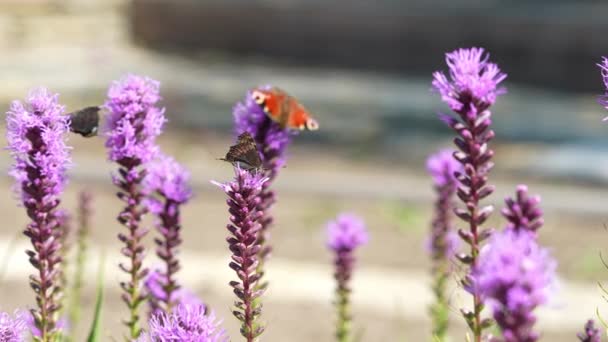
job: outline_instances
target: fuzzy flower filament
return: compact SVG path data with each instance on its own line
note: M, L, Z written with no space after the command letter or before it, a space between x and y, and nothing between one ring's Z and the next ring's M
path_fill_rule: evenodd
M434 216L431 227L430 248L432 262L433 290L435 297L435 302L431 307L432 335L440 341L444 341L448 326L449 302L446 292L447 282L451 273L450 261L455 253L457 245L457 237L452 225L451 219L454 206L454 196L456 188L456 181L453 174L462 170L461 164L454 159L452 150L442 150L430 156L427 162L427 170L433 179L436 195L436 199L434 207Z
M597 64L600 68L601 74L605 89L604 94L599 96L598 99L598 103L606 109L608 109L608 58L606 57L602 57L602 62ZM608 121L608 116L601 120L604 121Z
M147 208L156 216L155 225L161 236L155 239L157 256L164 262L164 270L156 272L158 276L159 291L152 292L149 300L153 311L160 310L168 314L177 303L174 294L180 287L175 277L180 268L179 260L177 257L178 249L181 244L181 225L180 208L192 197L192 191L188 184L190 176L188 172L172 158L162 155L148 167L148 173L144 181L144 187L149 195L146 201Z
M130 75L110 86L105 106L109 112L106 121L106 145L108 152L108 158L119 165L118 173L113 175L113 182L119 189L117 196L126 204L118 217L118 221L126 227L128 231L117 236L124 245L121 253L128 258L128 264L120 263L119 268L129 275L129 281L120 283L123 290L122 300L128 305L129 317L124 323L129 327L129 336L133 339L140 335L139 320L139 306L145 299L141 291L141 283L147 272L142 263L145 253L145 248L142 239L147 233L147 229L141 227L141 220L147 210L142 204L145 195L141 186L146 173L143 165L157 157L159 149L155 142L156 137L160 134L165 121L164 110L157 107L156 103L160 100L158 82L144 77Z
M212 182L221 188L228 196L227 202L230 215L230 223L226 226L230 234L227 240L232 256L229 265L236 273L240 281L231 281L230 285L238 299L235 303L233 314L242 323L240 331L242 335L249 342L255 341L264 332L264 326L258 322L262 307L260 298L265 291L257 286L261 276L258 270L260 246L259 235L261 227L260 220L263 216L263 212L259 211L260 195L263 185L268 179L259 173L254 173L235 167L235 177L233 181L225 183Z
M516 196L513 198L506 198L505 201L506 207L502 209L501 214L507 219L508 223L505 229L522 230L528 231L534 234L543 225L544 221L542 217L543 213L539 205L541 201L540 196L529 196L527 185L518 185L516 189Z
M260 202L258 208L264 215L258 220L261 226L261 230L259 234L260 246L260 254L259 273L263 276L264 264L270 256L272 249L269 243L270 233L270 228L273 222L273 218L270 211L271 208L276 201L276 197L275 193L272 189L272 183L277 176L279 171L286 161L286 154L287 148L291 142L291 137L293 133L286 129L281 128L280 125L273 121L267 116L259 105L254 101L250 92L248 92L244 101L237 103L234 108L233 112L235 123L235 133L238 135L244 132L249 132L256 142L263 162L263 172L268 181L264 182L260 196ZM260 283L260 288L265 288L267 283ZM270 88L270 86L266 86L263 88Z
M215 314L202 304L194 304L188 305L180 304L170 313L163 312L151 318L149 324L149 334L143 334L136 341L141 342L170 341L191 342L225 342L229 341L225 330L220 327L221 322L216 319Z
M21 342L25 341L25 336L27 331L27 327L26 318L27 313L17 311L13 316L5 312L0 312L0 342Z
M334 254L334 264L335 268L334 275L337 284L336 289L336 302L335 302L337 314L336 333L336 339L341 342L346 342L351 340L351 327L352 317L350 307L350 295L351 291L350 284L356 260L354 254L355 250L368 242L369 236L363 220L357 216L349 213L343 213L338 215L335 221L330 221L327 225L327 246Z
M455 214L469 225L468 230L458 229L460 237L470 246L470 254L458 256L463 263L475 267L481 243L490 236L490 230L483 230L481 226L494 210L492 206L481 206L480 201L494 192L494 187L488 184L488 175L493 165L491 160L495 152L489 148L489 143L496 133L490 128L492 122L490 109L499 94L506 92L497 85L506 78L497 65L488 61L488 56L482 48L473 48L469 49L460 49L446 54L446 61L449 68L449 77L439 71L434 73L433 88L441 95L442 99L455 113L457 118L447 115L441 115L441 119L458 134L454 142L459 151L453 155L462 165L463 172L456 172L455 176L458 181L457 195L466 207L454 209ZM489 325L481 321L481 313L483 305L478 295L473 294L473 310L461 310L473 334L475 342L480 342L483 328Z
M57 214L57 208L60 202L60 196L67 181L66 171L70 163L69 147L65 144L66 134L69 130L69 116L62 115L65 108L58 103L58 95L51 93L45 89L41 88L31 92L25 102L14 101L7 113L7 132L8 148L14 160L10 173L15 179L15 187L30 220L24 232L31 242L34 249L26 251L30 262L38 272L30 277L30 284L36 295L37 309L32 309L35 325L41 331L40 340L50 342L56 335L57 314L60 309L61 290L61 234Z
M499 233L495 233L487 245L482 249L478 262L472 272L471 277L472 281L468 290L479 295L492 306L493 316L499 327L505 342L533 342L538 340L539 334L533 331L533 327L536 321L533 311L539 306L546 303L555 286L555 276L556 262L552 259L547 250L539 246L533 233L526 231L505 230Z

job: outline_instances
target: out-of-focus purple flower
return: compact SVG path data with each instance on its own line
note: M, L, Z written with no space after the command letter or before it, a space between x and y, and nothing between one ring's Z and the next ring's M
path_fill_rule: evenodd
M189 184L190 179L190 175L188 171L171 157L160 154L156 161L147 166L148 173L144 181L144 187L151 193L158 193L167 199L179 204L185 203L192 197L192 190Z
M355 249L369 242L369 236L363 219L351 213L342 213L337 216L336 220L328 222L326 227L327 241L328 248L334 252L334 277L336 281L336 298L335 302L337 315L336 330L335 334L338 341L349 341L351 337L351 330L350 325L352 318L350 307L350 280L352 277L356 260L354 253Z
M148 297L148 301L150 305L150 313L149 317L163 312L172 311L161 308L161 303L172 303L172 307L179 305L202 305L203 303L194 293L181 287L177 288L170 292L170 300L167 296L167 291L164 290L167 285L166 276L157 269L149 272L144 283Z
M37 338L41 338L41 331L36 325L34 316L31 314L23 314L21 317L25 323L27 328L33 337ZM69 320L64 317L60 317L57 321L55 327L59 334L66 334L70 328Z
M426 167L428 172L433 179L434 185L438 187L442 187L450 183L455 187L455 182L454 173L458 171L462 173L462 165L452 156L456 151L449 149L443 149L433 154L427 159Z
M482 249L476 266L472 271L469 291L477 293L492 306L494 318L501 329L505 342L532 342L537 340L539 335L532 330L536 319L532 311L537 307L547 302L551 293L555 287L555 276L556 262L550 256L548 251L537 244L534 234L524 231L505 230L499 233L495 233L487 245Z
M164 313L159 314L152 317L149 323L150 326L148 334L144 334L136 340L140 342L152 342L156 341L177 342L225 342L229 340L225 331L221 326L221 321L217 320L213 311L208 312L206 307L202 304L194 305L186 305L180 304L170 314Z
M335 221L328 222L327 227L327 246L336 252L344 250L353 250L359 246L368 243L369 237L364 221L359 217L350 213L343 213L338 215Z
M454 207L454 196L456 189L456 180L453 175L457 172L462 173L462 165L454 159L452 150L444 149L432 155L427 160L427 169L433 180L436 193L436 198L434 208L434 214L429 242L429 249L432 259L433 292L436 296L436 300L431 307L433 336L441 340L445 338L448 326L449 298L445 292L448 279L452 270L450 263L456 252L460 239L451 223L452 211Z
M448 104L452 110L457 111L461 110L472 99L484 103L485 106L490 106L495 102L497 95L505 93L505 88L498 88L498 84L506 78L506 74L502 73L496 64L488 62L489 54L485 53L484 48L472 48L468 49L459 49L446 54L446 62L449 68L449 78L442 72L438 71L433 74L434 79L432 83L433 87L441 96L444 102Z
M121 263L119 267L129 275L129 281L120 283L124 292L122 298L129 309L130 317L124 322L129 328L129 337L135 339L140 335L138 306L145 300L141 292L141 283L148 271L142 264L145 253L145 246L141 241L148 231L141 226L142 216L148 211L142 204L145 194L142 188L145 171L142 165L152 160L159 154L159 148L155 142L165 122L164 111L155 105L159 100L159 82L142 76L129 75L119 81L113 83L109 89L105 106L109 113L106 118L106 128L105 133L109 159L120 166L118 173L112 175L113 182L120 190L118 196L126 205L117 218L128 230L128 234L120 233L117 238L126 245L121 251L129 260L128 264Z
M153 291L149 300L153 311L160 310L169 313L175 305L173 292L178 290L180 286L175 278L180 266L177 254L182 241L180 234L181 230L181 222L180 212L181 206L187 202L192 195L189 183L190 174L172 158L162 155L148 167L148 173L144 180L145 192L149 195L145 202L150 211L156 215L155 225L161 237L155 239L157 256L165 263L164 271L157 271L155 276L160 284L159 291Z
M56 209L60 202L60 196L67 181L66 171L71 163L69 149L65 142L66 134L69 130L69 116L63 115L64 107L58 103L58 97L42 87L31 92L25 102L14 101L7 113L7 132L8 148L14 160L10 173L15 179L14 189L20 194L21 200L31 221L23 233L30 238L34 250L27 251L30 263L38 270L37 274L30 277L30 285L35 291L38 309L32 311L35 316L35 324L39 328L44 339L51 339L55 333L55 314L60 308L61 288L60 271L61 255L61 234Z
M602 62L597 64L600 68L605 90L604 94L598 97L598 103L604 107L604 108L608 109L608 58L606 57L602 57ZM608 121L608 116L601 120L604 121Z
M159 91L160 83L149 78L130 74L121 80L113 83L108 92L108 97L105 106L109 113L106 119L106 127L105 134L107 138L106 143L109 159L116 162L123 162L133 161L137 163L146 163L154 158L159 150L155 142L156 137L161 133L165 121L164 110L155 105L160 99Z
M263 276L265 262L269 259L272 249L269 242L270 236L270 228L274 220L270 210L276 200L275 192L271 188L273 182L286 162L287 149L291 142L292 135L298 133L283 128L267 116L259 105L254 101L251 91L248 91L244 100L236 104L233 110L236 137L244 132L249 132L256 142L263 162L263 175L269 179L263 185L262 190L259 195L260 199L258 210L264 214L259 220L261 227L259 235L260 250L259 254L260 258L258 267L259 273ZM259 282L259 288L267 288L267 282ZM262 89L269 89L273 86L267 85Z
M249 132L257 143L263 162L264 166L269 172L266 176L270 177L271 182L277 174L279 169L285 164L286 158L286 150L291 141L291 136L296 133L283 128L267 116L262 109L254 100L250 91L248 91L244 100L235 105L233 112L235 123L235 132L237 136L245 132ZM269 89L272 87L268 85L261 88Z
M584 328L584 332L580 333L577 334L578 339L582 342L601 342L601 338L600 329L596 328L593 320L588 320Z
M505 202L506 206L501 212L508 222L506 229L523 230L529 231L535 234L538 229L543 225L544 221L542 217L543 213L539 205L541 201L540 196L528 196L528 189L526 185L518 185L516 189L516 194L515 198L506 197Z
M456 171L453 176L458 180L457 196L463 203L465 208L455 208L454 213L469 225L467 230L459 229L458 232L463 241L470 246L470 254L458 254L458 259L465 264L475 267L481 245L491 234L491 230L481 228L493 211L492 205L482 206L480 202L494 192L494 186L488 184L488 175L494 164L491 160L495 152L489 148L489 143L496 135L490 127L492 123L490 107L496 100L497 96L506 91L497 85L506 78L497 65L488 61L489 57L482 48L472 48L470 49L459 49L446 54L446 62L449 68L449 78L442 72L434 72L433 87L458 117L440 114L440 119L458 135L453 141L459 150L452 155L462 166L462 171ZM473 311L462 309L463 314L474 335L475 342L481 341L482 330L489 326L482 321L481 314L483 307L480 303L481 299L474 292L473 297Z
M0 312L0 342L21 342L25 341L25 335L27 330L26 317L31 316L26 313L20 311L16 311L13 316L5 312Z
M261 298L265 289L257 287L261 275L258 270L260 245L259 234L261 227L259 221L263 214L259 209L261 186L269 179L258 173L254 173L235 167L235 180L225 183L220 183L213 181L212 183L220 187L228 196L227 202L230 215L230 223L226 226L230 234L227 240L232 256L229 265L237 274L239 281L231 281L230 285L238 299L235 303L233 314L242 323L240 333L250 342L255 341L264 332L264 326L257 321L261 313Z

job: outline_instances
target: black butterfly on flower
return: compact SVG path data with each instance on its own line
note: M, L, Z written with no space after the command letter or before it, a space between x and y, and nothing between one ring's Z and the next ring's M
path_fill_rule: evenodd
M247 131L238 136L237 143L229 148L229 150L224 158L218 158L221 160L229 162L246 170L257 170L262 168L262 161L260 157L256 143L252 136Z

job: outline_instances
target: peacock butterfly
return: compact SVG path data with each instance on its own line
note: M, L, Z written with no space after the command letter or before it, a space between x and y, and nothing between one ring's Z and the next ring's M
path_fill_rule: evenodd
M283 128L302 130L317 130L319 127L317 120L313 119L306 108L298 102L298 100L281 89L277 87L273 87L269 89L257 88L251 91L252 99L260 106L267 116L277 123Z
M98 130L99 124L99 116L100 106L90 106L73 112L68 114L70 117L70 130L75 133L77 133L85 137L91 137L96 135Z

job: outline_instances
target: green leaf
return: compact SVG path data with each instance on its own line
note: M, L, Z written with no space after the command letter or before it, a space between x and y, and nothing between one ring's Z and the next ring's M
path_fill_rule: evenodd
M93 320L87 340L87 342L100 342L101 326L101 310L103 302L103 295L104 263L105 258L102 252L100 260L98 271L97 295Z

